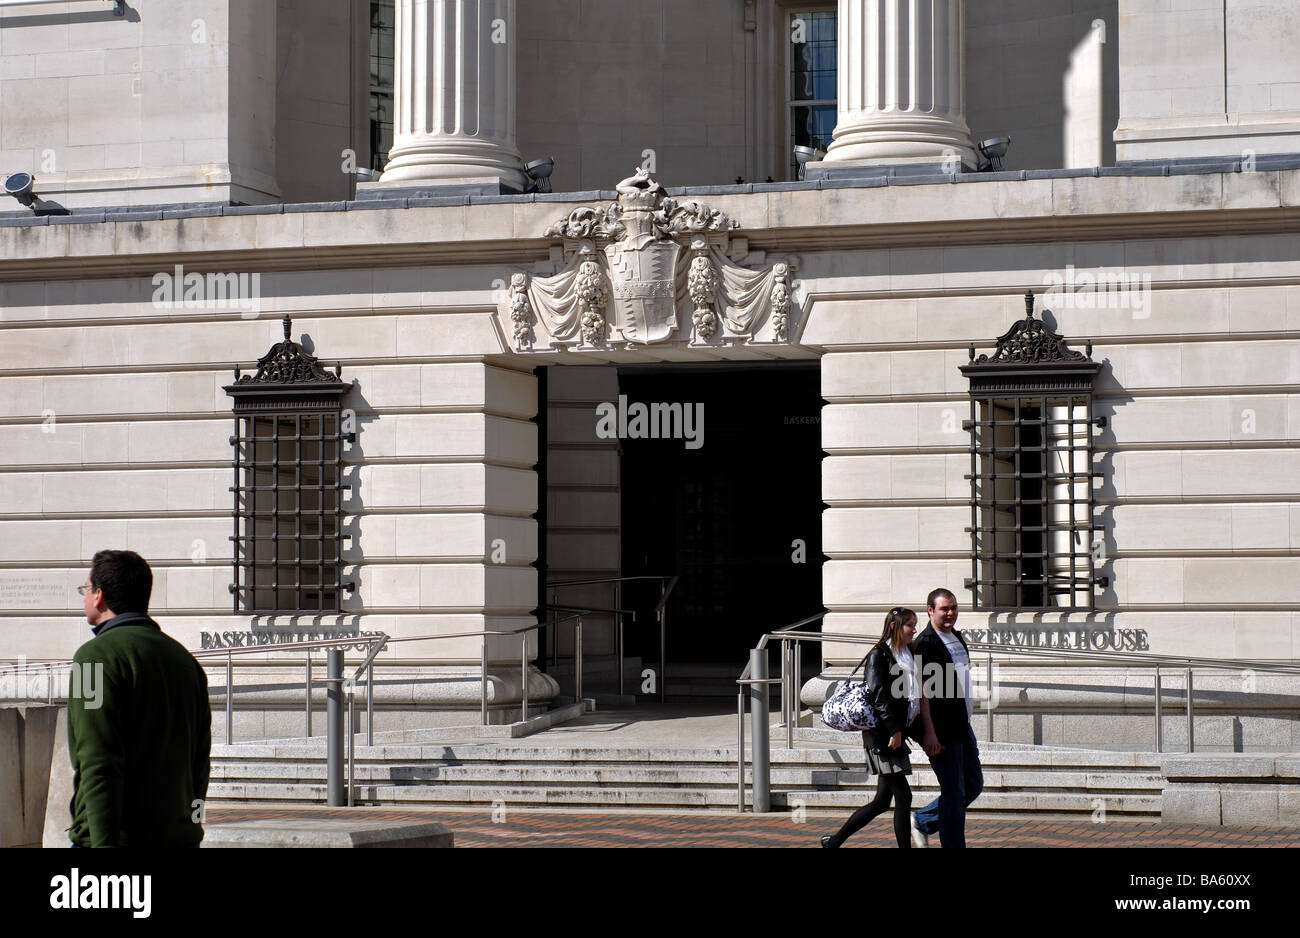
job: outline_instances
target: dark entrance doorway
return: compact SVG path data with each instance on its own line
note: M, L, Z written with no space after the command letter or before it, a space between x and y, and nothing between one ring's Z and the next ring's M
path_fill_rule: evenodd
M619 387L623 408L635 416L635 405L678 404L700 422L693 438L651 438L630 424L621 439L621 535L623 575L676 573L680 578L667 606L667 697L682 700L735 696L735 680L760 634L821 611L821 509L820 376L816 363L765 363L761 365L660 366L619 369ZM649 666L659 661L659 636L652 628L635 628L628 634L627 649ZM820 648L810 643L804 650L804 674L815 674L820 665ZM638 607L655 598L632 593Z

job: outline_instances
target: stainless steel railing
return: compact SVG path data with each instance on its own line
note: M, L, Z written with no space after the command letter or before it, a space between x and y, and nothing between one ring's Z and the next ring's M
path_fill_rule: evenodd
M0 7L13 6L33 6L44 5L67 2L67 0L0 0ZM114 5L114 15L119 16L124 16L126 7L125 0L99 0L99 2L108 2Z
M339 692L347 695L348 737L347 748L348 806L353 805L355 761L355 688L365 673L367 724L367 745L373 746L374 665L376 656L389 644L477 637L482 638L480 658L480 717L482 725L487 725L488 638L495 636L520 635L521 720L528 720L529 699L528 647L527 634L540 628L539 623L510 630L464 632L395 637L380 634L307 641L273 643L235 648L190 650L196 658L225 658L225 727L227 744L233 743L234 658L254 654L306 651L304 682L305 736L311 738L313 731L311 691L316 683L337 684ZM367 654L350 678L340 676L313 677L312 650L330 651L359 646L367 648ZM10 666L0 665L0 675L45 673L47 700L52 705L55 698L55 671L73 666L70 659L20 663ZM582 701L582 612L561 620L575 619L576 649L576 700ZM337 730L332 723L328 731L333 734Z
M588 608L581 611L614 614L616 623L616 649L619 695L625 694L624 660L625 656L624 614L631 614L635 623L636 611L622 609L621 594L623 584L631 581L655 580L660 582L660 594L654 610L654 616L659 625L660 643L660 655L658 679L660 702L664 703L667 683L666 664L666 604L679 579L678 576L635 575L631 576L603 577L560 581L548 583L546 588L552 591L549 609L561 611L580 608L557 604L554 590L566 587L607 583L614 585L613 609L598 609Z
M799 709L801 642L808 641L874 645L877 638L835 633L801 633L796 630L825 618L822 612L761 636L738 680L738 812L744 811L744 699L748 687L752 714L761 702L764 711L753 719L754 746L751 761L754 791L754 812L767 812L770 765L767 759L767 709L766 685L781 684L781 721L785 729L787 749L794 749L794 727ZM984 654L987 692L984 703L988 742L995 741L992 684L994 677L995 655L1014 659L996 662L999 667L1066 667L1084 665L1093 668L1116 668L1151 667L1154 672L1154 752L1162 752L1162 669L1179 668L1183 671L1186 691L1187 751L1194 752L1194 669L1300 675L1300 661L1227 659L1128 652L1100 654L1072 649L1019 648L996 644L967 641L970 651ZM770 641L780 641L781 678L766 678L767 648ZM760 664L764 673L755 676L754 671ZM756 689L763 686L762 698Z

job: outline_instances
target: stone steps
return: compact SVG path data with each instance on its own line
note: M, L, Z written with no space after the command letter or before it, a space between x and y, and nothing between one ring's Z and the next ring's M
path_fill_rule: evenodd
M504 741L441 744L402 744L358 748L355 769L357 803L443 806L511 804L588 809L620 806L673 809L733 809L736 802L735 749L510 745ZM1147 754L1025 748L990 749L984 752L985 792L971 810L988 813L1037 812L1064 815L1092 814L1101 805L1107 813L1132 817L1158 817L1163 781L1157 757ZM217 804L243 801L317 803L326 799L326 770L323 741L214 746L209 797ZM875 779L864 770L861 748L771 749L773 806L837 811L863 804L875 790ZM938 794L934 774L924 762L917 762L911 782L919 803Z
M358 783L393 785L445 784L489 781L494 784L547 785L608 785L651 786L659 784L694 786L735 785L735 768L655 767L613 764L561 765L496 765L488 772L480 765L397 765L359 763L353 772ZM1027 790L1038 789L1123 793L1161 790L1163 779L1161 775L1118 772L1079 773L1071 772L985 772L985 785L990 788ZM271 763L213 764L212 781L325 783L327 770L324 763ZM807 786L811 788L874 789L876 780L864 770L826 770L776 765L771 770L772 785ZM933 772L917 768L911 780L914 787L932 787L937 784Z
M735 808L736 798L734 782L729 787L660 787L600 788L598 798L585 788L550 785L524 786L442 785L373 785L357 783L356 802L361 804L456 807L499 804L538 807L569 807L585 809L625 806L668 808ZM986 789L970 810L985 813L1045 812L1053 814L1092 814L1101 799L1107 813L1129 817L1158 817L1160 810L1160 793L1119 795L1088 792L1009 792ZM327 796L325 784L212 783L208 795L215 805L241 801L270 802L323 802ZM851 810L870 798L864 791L825 791L772 787L773 806ZM938 794L937 787L914 786L915 801L921 804Z

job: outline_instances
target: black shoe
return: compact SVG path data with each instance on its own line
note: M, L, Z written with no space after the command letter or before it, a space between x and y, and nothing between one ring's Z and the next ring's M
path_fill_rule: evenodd
M820 838L821 846L824 848L832 848L834 845L831 843L832 839L832 835L824 835Z

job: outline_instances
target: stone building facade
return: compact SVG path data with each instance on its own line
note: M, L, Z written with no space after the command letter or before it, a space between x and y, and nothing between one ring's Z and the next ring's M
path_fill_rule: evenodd
M725 509L731 540L759 537L741 516L771 517L781 550L729 560L716 529L697 551L718 562L669 621L668 675L719 621L737 648L798 617L781 604L827 612L825 631L874 636L885 610L946 584L960 597L963 627L1013 643L1086 642L1091 647L1246 660L1300 658L1300 70L1291 54L1300 24L1287 4L1240 0L1173 6L1155 0L787 3L783 0L395 0L392 145L384 173L371 181L365 81L370 4L343 0L134 0L119 17L107 2L70 2L0 9L0 169L35 175L35 207L0 203L0 658L65 659L86 636L75 590L95 549L127 546L155 565L154 613L189 647L260 632L382 631L396 638L488 630L500 636L395 644L384 652L380 708L434 715L478 706L481 655L487 658L494 720L519 714L520 630L547 613L550 582L664 572L636 550L658 519L678 533ZM999 578L999 559L979 555L970 531L1016 513L974 507L970 362L1025 320L1025 291L1036 293L1033 318L1100 366L1088 392L1089 423L1064 431L1097 479L1051 503L1086 502L1095 533L1080 518L1050 553L1090 558L1092 581L1051 595L975 607L972 579ZM339 577L353 586L330 615L258 615L239 607L232 384L287 337L341 380ZM1097 716L1133 715L1106 743L1138 740L1150 724L1151 674L1047 665L1016 678L997 732L1029 742L1097 742ZM689 405L698 374L716 375L703 418L711 473L766 485L724 509L725 486L694 484L681 432L663 474L626 424L602 434L601 413L639 379L643 401ZM1202 746L1239 749L1300 744L1289 682L1206 676ZM240 735L286 732L296 666L268 660L241 694ZM609 614L589 613L584 651L610 693L617 634ZM861 652L830 643L802 691L811 706ZM568 679L529 635L531 702L553 698ZM811 369L818 383L811 414L758 395L764 383L780 397ZM656 668L656 641L640 616L629 678ZM606 585L587 585L555 602L609 609L621 600ZM789 483L806 469L821 480L810 529L789 504L815 486ZM982 139L1012 137L1001 171L980 171ZM526 163L553 156L552 192L532 191ZM807 417L820 429L820 446L781 435ZM543 634L561 660L573 652L566 625ZM801 174L791 146L821 146ZM745 660L720 644L702 664ZM746 408L775 421L744 428ZM1032 576L1051 586L1051 562Z

